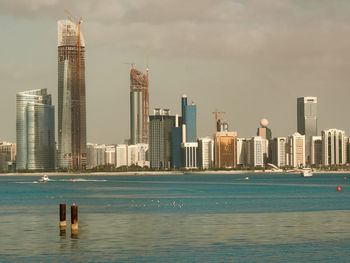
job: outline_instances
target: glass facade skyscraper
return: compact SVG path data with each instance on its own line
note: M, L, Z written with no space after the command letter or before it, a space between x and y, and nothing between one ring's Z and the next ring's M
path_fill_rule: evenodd
M82 34L80 31L80 47L78 47L78 29L77 25L68 20L58 21L58 167L68 169L80 169L85 168L86 164L86 103L85 80L85 61L84 57L85 51L85 42Z
M156 109L155 114L150 116L150 133L149 156L150 164L151 168L158 169L168 169L171 167L172 155L172 128L175 127L175 116L170 116L169 110Z
M310 164L311 160L310 156L311 152L311 140L312 136L317 136L318 131L317 122L317 97L301 97L297 99L297 132L301 134L301 135L305 135L305 152L306 164Z
M37 89L18 93L16 96L16 130L17 152L16 165L18 170L51 170L55 169L55 118L54 107L52 104L51 95L47 94L47 89Z

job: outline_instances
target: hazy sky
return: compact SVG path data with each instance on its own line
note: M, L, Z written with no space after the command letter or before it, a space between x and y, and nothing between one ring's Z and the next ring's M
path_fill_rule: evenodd
M0 69L0 140L15 141L15 93L29 89L46 88L53 96L53 101L57 106L57 20L66 18L65 8L83 19L82 30L86 43L87 133L89 142L104 143L122 143L129 135L129 66L121 63L125 61L134 61L138 69L144 71L148 55L150 63L150 108L152 113L154 107L170 108L172 113L180 113L181 94L186 93L197 105L197 118L198 136L212 135L214 131L214 117L211 112L216 109L226 112L224 118L228 120L231 130L237 131L239 137L249 137L255 135L260 119L264 117L268 119L274 136L287 136L296 131L296 97L301 96L317 96L319 100L319 130L326 128L345 129L350 136L349 108L350 90L350 1L346 0L147 0L0 0L0 30L1 34Z

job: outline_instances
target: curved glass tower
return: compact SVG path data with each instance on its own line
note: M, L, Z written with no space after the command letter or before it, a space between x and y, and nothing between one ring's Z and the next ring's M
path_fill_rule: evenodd
M85 80L85 42L83 36L80 31L80 47L78 47L78 29L77 25L68 20L58 21L58 167L68 169L84 169L86 165L86 103Z
M54 107L51 102L51 95L47 94L47 89L37 89L18 93L16 96L16 129L17 151L16 165L18 170L51 170L55 169L55 130Z

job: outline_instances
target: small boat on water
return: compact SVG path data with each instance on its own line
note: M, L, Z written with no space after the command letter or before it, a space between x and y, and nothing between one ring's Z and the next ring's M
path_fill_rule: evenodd
M312 169L310 168L303 168L301 171L301 176L306 177L311 177L313 176Z
M243 179L248 180L249 180L249 177L246 177Z
M46 174L38 181L41 182L48 182L49 180L48 176Z

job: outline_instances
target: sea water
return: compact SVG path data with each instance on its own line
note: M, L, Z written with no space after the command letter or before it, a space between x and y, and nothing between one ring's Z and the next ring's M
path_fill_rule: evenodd
M40 176L12 176L0 177L0 262L350 262L350 181L341 174L318 174L308 179L295 174L215 175L185 175L75 176L50 176L51 182L39 183ZM79 235L70 235L70 206L74 203L78 205ZM67 203L67 232L59 232L59 203ZM337 191L338 186L342 186L342 191Z

